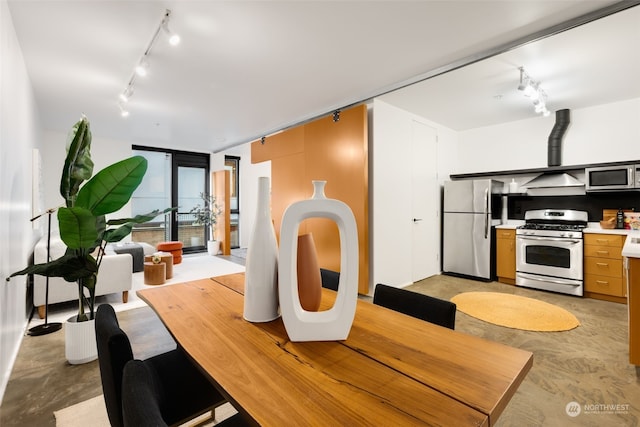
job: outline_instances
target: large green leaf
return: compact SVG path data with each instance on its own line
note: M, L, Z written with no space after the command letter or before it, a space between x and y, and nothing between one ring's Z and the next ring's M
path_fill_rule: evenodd
M60 187L60 193L65 200L68 207L73 206L75 197L82 183L87 180L92 176L94 163L92 161L90 152L91 140L91 134L88 120L84 117L74 125L70 133L70 143L68 143L67 154L62 172Z
M34 274L51 277L61 277L70 282L74 282L84 277L88 277L97 273L98 269L95 260L92 256L84 257L79 257L69 252L62 257L47 263L32 265L18 272L12 273L10 277L27 274Z
M89 249L96 246L96 242L99 238L98 231L98 218L92 214L89 210L80 207L64 208L59 209L57 213L61 239L69 249Z
M82 207L89 210L96 216L103 215L114 212L122 208L130 199L133 193L142 181L147 169L147 160L141 156L135 156L110 165L102 170L90 179L78 192L75 206Z
M121 225L119 227L106 230L102 237L105 242L116 242L120 241L131 233L133 226L150 221L156 217L176 209L177 208L168 208L162 211L156 210L149 213L141 215L138 215L133 218L117 219L108 221L107 225Z

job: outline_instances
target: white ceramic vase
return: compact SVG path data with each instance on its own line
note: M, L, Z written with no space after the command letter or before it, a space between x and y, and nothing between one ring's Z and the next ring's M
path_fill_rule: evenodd
M281 315L288 335L291 341L319 341L342 340L347 338L353 322L357 301L359 258L357 228L354 215L348 205L338 200L326 198L324 192L325 181L313 181L314 193L311 199L294 203L286 209L283 216L280 234L279 269L279 295ZM318 217L331 219L337 224L340 235L341 267L338 290L335 302L331 309L317 312L307 311L301 307L298 291L296 264L299 225L304 219Z
M275 319L280 316L278 306L278 250L275 232L273 226L270 205L270 181L268 177L259 177L258 198L256 218L247 250L247 255L245 265L245 286L243 318L251 322L267 322Z
M90 362L98 358L95 328L95 320L90 320L82 322L76 322L76 316L74 315L65 322L65 354L67 361L71 364L81 364Z

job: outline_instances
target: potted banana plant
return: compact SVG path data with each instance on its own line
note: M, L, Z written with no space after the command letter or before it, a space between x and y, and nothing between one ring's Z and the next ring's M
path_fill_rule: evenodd
M158 210L131 218L106 220L106 215L117 211L125 205L141 182L147 170L147 160L141 156L134 156L110 165L93 175L93 163L90 152L91 142L90 124L85 116L72 127L67 144L67 156L62 170L60 193L65 201L65 206L60 207L57 212L60 236L67 248L63 256L50 262L32 265L9 276L34 274L51 277L61 277L78 288L78 313L69 319L65 327L66 356L70 363L85 363L97 358L94 324L96 287L99 268L108 243L120 241L130 233L135 224L144 223L173 209ZM86 328L90 336L84 338L84 354L75 354L70 338L76 327Z
M220 250L220 241L215 241L215 230L218 218L222 211L221 207L217 204L215 196L203 193L199 193L202 200L202 205L198 204L189 211L195 218L193 225L203 225L210 228L211 233L210 238L207 243L207 247L209 255L217 255Z

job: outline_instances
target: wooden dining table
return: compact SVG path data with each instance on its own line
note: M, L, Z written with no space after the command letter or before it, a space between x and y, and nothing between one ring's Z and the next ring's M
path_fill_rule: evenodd
M250 422L265 426L292 426L423 425L489 426L494 424L520 385L533 363L533 353L432 324L358 299L355 318L348 337L345 341L290 342L281 318L265 323L252 323L243 319L244 273L239 273L137 291L138 295L154 310L179 345L241 414ZM335 300L336 292L323 288L321 311L330 308Z

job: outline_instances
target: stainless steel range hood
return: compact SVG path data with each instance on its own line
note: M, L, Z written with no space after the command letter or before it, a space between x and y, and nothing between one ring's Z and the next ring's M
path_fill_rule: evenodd
M585 187L584 183L568 173L543 173L523 184L522 185L522 190L526 190L527 194L534 195L581 195L585 194Z

